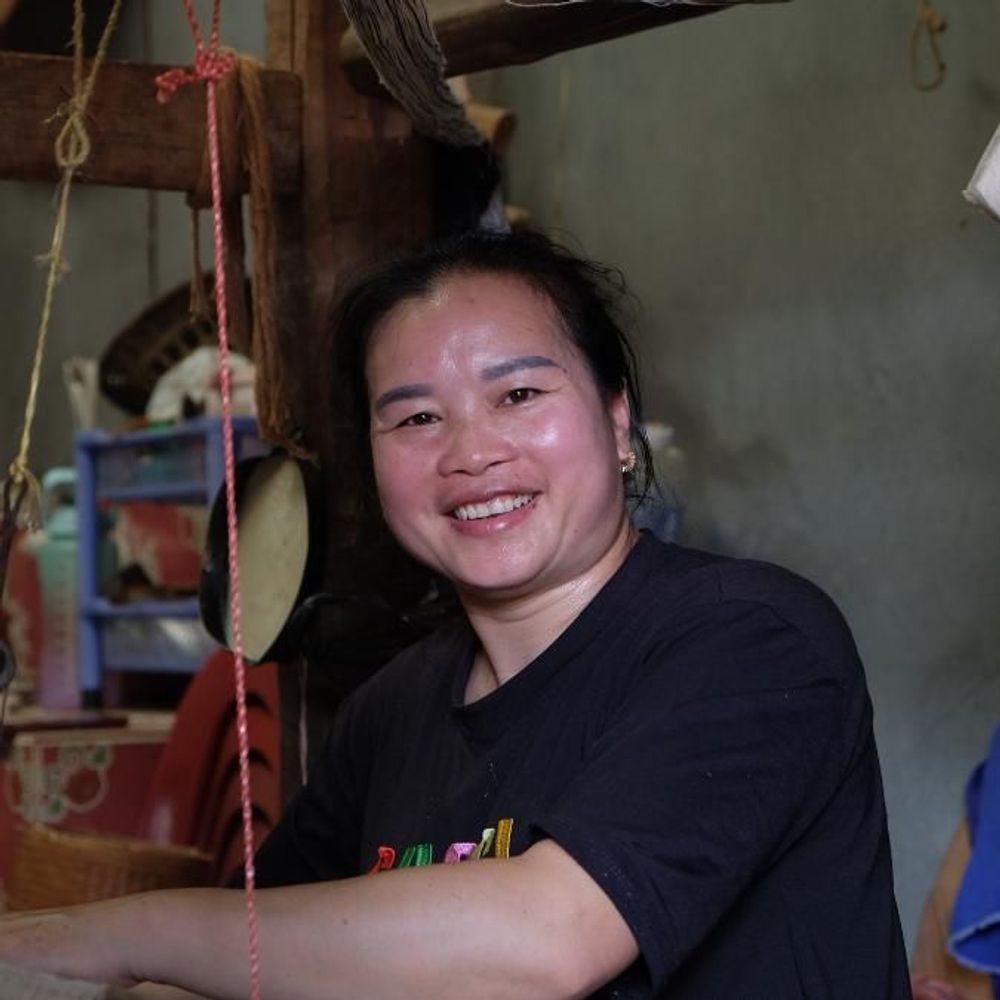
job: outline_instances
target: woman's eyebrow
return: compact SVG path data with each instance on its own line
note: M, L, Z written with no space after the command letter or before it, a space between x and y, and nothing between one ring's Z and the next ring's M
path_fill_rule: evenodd
M379 411L395 402L431 396L432 392L431 385L424 383L416 383L412 384L405 384L391 389L380 395L374 403L374 411Z
M512 358L486 367L480 373L480 378L484 381L493 381L520 370L525 369L548 367L562 368L555 361L544 356L536 355L529 355Z

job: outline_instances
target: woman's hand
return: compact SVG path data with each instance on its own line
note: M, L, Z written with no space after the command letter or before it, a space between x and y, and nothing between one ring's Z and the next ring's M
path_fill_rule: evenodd
M175 987L149 983L144 983L128 990L128 997L133 997L137 1000L210 1000L202 996L188 992Z
M130 974L123 954L116 954L116 945L127 938L110 932L117 919L115 909L117 900L82 906L0 915L0 961L61 976L117 985L132 985L135 981Z
M913 1000L966 1000L966 995L946 982L927 975L922 974L913 977L911 982L913 993Z

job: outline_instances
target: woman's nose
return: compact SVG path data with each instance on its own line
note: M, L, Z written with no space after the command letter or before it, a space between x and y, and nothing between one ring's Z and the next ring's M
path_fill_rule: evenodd
M513 457L514 450L511 442L489 425L488 421L481 418L470 418L453 423L438 462L438 472L443 475L458 473L473 475L481 474L494 465L508 461Z

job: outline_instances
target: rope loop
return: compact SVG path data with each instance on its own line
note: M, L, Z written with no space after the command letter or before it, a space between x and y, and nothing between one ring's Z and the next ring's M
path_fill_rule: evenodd
M935 90L943 84L946 74L946 66L941 50L939 36L943 34L947 28L947 21L933 6L930 0L917 0L917 10L910 41L910 62L911 78L914 86L918 91L925 92ZM930 57L930 76L921 71L920 42L926 36L928 53Z
M79 98L73 97L59 113L65 114L66 119L56 139L54 149L56 161L61 168L75 171L87 160L91 149L91 142L84 123L84 109Z

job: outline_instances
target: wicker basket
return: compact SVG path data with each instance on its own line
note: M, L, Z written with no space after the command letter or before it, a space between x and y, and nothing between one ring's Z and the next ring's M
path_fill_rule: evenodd
M29 824L21 827L15 848L9 883L8 906L11 910L36 909L87 902L146 890L212 884L213 862L210 856L193 848L163 845L128 838L54 829L40 824Z

